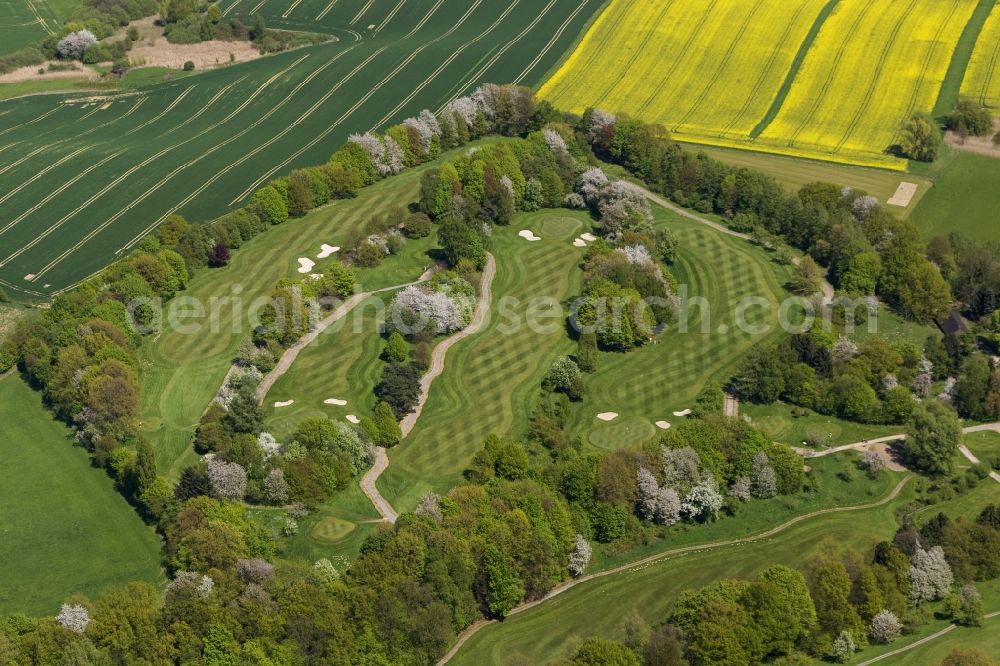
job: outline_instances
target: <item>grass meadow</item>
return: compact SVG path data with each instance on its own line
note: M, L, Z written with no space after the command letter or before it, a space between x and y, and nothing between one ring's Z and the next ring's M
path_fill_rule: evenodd
M1000 241L1000 225L996 224L997 212L1000 207L1000 188L996 187L1000 179L1000 159L954 150L946 150L938 162L930 166L927 172L934 181L934 186L921 201L910 217L927 239L957 231L977 241Z
M76 446L69 429L54 419L43 405L40 394L32 390L15 374L0 380L0 442L4 463L0 468L0 487L3 493L0 503L0 561L5 569L0 579L0 614L23 612L33 615L54 616L65 597L81 592L95 599L105 586L135 580L160 583L160 542L152 528L146 526L116 490L111 479L91 466L87 452Z
M487 80L534 84L562 54L600 5L600 0L557 0L543 4L453 0L397 2L270 0L266 3L222 3L234 13L259 5L267 18L296 19L282 26L328 32L338 39L153 86L104 94L38 95L0 102L0 172L10 189L0 196L0 276L16 298L44 298L88 276L130 248L172 211L194 220L207 220L247 201L254 190L295 167L322 163L352 133L385 127L427 108L434 110Z

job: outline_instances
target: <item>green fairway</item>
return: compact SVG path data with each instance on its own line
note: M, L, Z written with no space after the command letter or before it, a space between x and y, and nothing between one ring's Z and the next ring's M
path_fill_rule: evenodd
M966 650L974 648L993 656L1000 654L1000 616L984 620L983 627L959 627L940 637L934 639L911 650L887 658L879 662L879 666L911 666L915 664L925 664L932 665L939 664L954 650ZM981 588L990 586L993 598L998 595L996 581L982 585ZM905 645L895 643L892 648L897 649ZM997 605L993 604L991 609L996 610Z
M856 423L812 412L805 416L797 416L792 413L793 407L782 403L776 403L772 405L756 405L744 403L739 406L741 415L749 417L754 425L775 441L794 446L801 446L810 439L822 442L825 446L836 446L859 442L901 432L902 426L869 425Z
M751 578L761 569L777 563L800 567L815 553L827 550L831 544L847 548L862 549L891 536L896 527L894 509L912 499L912 488L907 486L896 500L882 506L856 511L832 513L807 519L771 537L754 542L673 556L581 584L532 609L509 616L503 623L486 627L473 636L450 663L455 664L503 664L520 654L530 663L547 663L566 657L581 640L592 635L621 639L621 619L634 608L651 625L661 623L681 591L700 587L721 578ZM716 529L732 522L746 528L749 535L764 530L751 517L761 509L754 502L737 518L706 526L691 527L687 534L698 533L697 544L740 536ZM884 484L880 484L875 495L852 502L834 502L830 496L825 496L826 506L875 503L889 491ZM680 547L692 543L679 539L666 548ZM858 479L853 484L864 487L869 481ZM768 524L772 527L784 521L779 520ZM892 477L890 488L900 477Z
M95 599L106 585L136 580L160 583L160 543L152 528L145 526L102 471L92 468L87 453L75 445L69 429L54 420L43 406L40 394L32 391L16 374L0 380L0 441L4 461L0 469L0 557L4 569L0 581L0 614L19 612L49 616L55 615L66 596L81 592Z
M409 510L428 489L443 493L460 480L462 471L489 434L518 436L525 430L539 394L541 381L555 357L576 348L566 335L561 315L538 320L535 327L524 326L526 316L542 297L561 302L578 290L580 271L575 268L584 251L571 245L574 236L590 229L590 219L585 213L558 210L544 211L518 217L510 228L497 228L492 240L498 270L493 283L493 302L488 322L482 331L455 345L448 353L443 374L433 384L428 401L412 433L390 453L391 466L379 481L380 491L400 510ZM520 229L530 229L543 240L530 243L516 234Z
M935 185L914 212L911 218L926 238L958 231L973 239L981 241L1000 241L1000 227L997 223L997 211L1000 207L1000 160L990 157L951 150L929 169Z
M1000 459L1000 433L989 431L973 433L964 436L962 443L978 458L983 462L987 464L993 459L997 458Z
M745 150L721 148L691 144L685 144L690 150L705 153L711 157L727 164L759 170L775 178L790 191L796 191L807 183L828 182L868 192L884 203L893 196L901 182L912 182L918 185L917 192L907 207L888 206L889 210L904 218L908 216L931 188L932 182L927 178L892 171L782 156Z
M678 324L672 324L656 342L625 353L601 352L596 373L587 378L588 394L574 411L570 429L576 434L590 433L590 441L601 447L615 439L619 447L639 444L652 428L631 428L622 433L622 422L641 420L651 425L659 420L674 421L672 413L693 407L693 400L708 382L724 382L734 372L746 350L755 343L779 338L783 334L778 325L778 302L786 293L783 287L790 275L789 269L774 262L767 253L743 240L726 235L699 223L656 208L656 224L672 230L678 238L678 258L672 269L678 278L683 300L685 292L691 303L688 311L686 332L678 331ZM763 299L745 310L743 318L747 326L737 326L741 303L749 299ZM620 415L614 423L606 424L595 418L601 412L615 412ZM695 299L704 299L702 308Z
M295 167L322 163L350 134L386 127L426 108L435 110L486 81L534 84L575 38L579 29L601 5L600 0L556 0L546 3L439 0L432 2L341 0L271 0L267 2L223 3L228 16L259 7L272 26L327 32L338 39L150 87L99 95L41 95L0 102L0 171L11 189L0 196L0 279L13 286L20 298L48 296L94 272L134 245L172 211L199 222L246 202L255 189Z
M396 206L405 206L417 199L422 169L415 169L364 189L356 199L335 202L298 219L273 228L242 246L227 267L198 273L183 295L216 313L215 318L181 319L182 327L172 327L146 341L139 352L144 356L142 424L145 437L153 444L161 471L174 479L195 457L190 441L200 417L219 388L234 357L239 341L251 331L248 315L255 300L268 296L280 278L297 277L297 257L315 257L323 243L346 246L351 238L372 215L381 214ZM399 255L386 259L379 268L362 270L358 274L360 291L372 290L416 280L427 263L425 253L430 240L407 243ZM291 371L287 380L294 383L297 370ZM328 397L342 396L317 396L320 403ZM321 336L321 346L329 336ZM441 159L455 158L453 153Z

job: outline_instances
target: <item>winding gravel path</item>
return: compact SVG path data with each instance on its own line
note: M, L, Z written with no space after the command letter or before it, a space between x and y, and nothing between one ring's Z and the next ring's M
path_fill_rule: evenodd
M868 660L856 664L855 666L867 666L887 658L906 652L938 638L950 632L958 627L958 625L950 624L942 630L895 650L883 654ZM993 618L1000 615L1000 611L995 611L983 616L984 620Z
M422 377L420 383L420 395L413 411L405 416L400 424L403 439L411 432L417 421L427 400L432 383L444 371L446 354L450 348L462 340L478 332L486 322L492 299L492 284L496 271L496 263L493 255L488 253L487 262L483 271L479 299L473 316L468 326L439 343L433 350L428 370ZM389 463L386 449L377 446L376 461L361 479L361 488L386 522L394 523L399 515L379 491L375 482L388 467Z
M887 496L872 503L824 509L794 517L774 527L750 536L682 547L664 551L620 566L586 575L560 584L540 599L520 605L511 610L508 616L524 612L544 603L556 596L583 583L611 575L645 568L662 560L685 554L751 543L772 537L800 523L822 515L866 510L881 507L893 501L902 491L913 476L907 476L900 481ZM448 653L438 662L437 666L448 663L469 639L482 628L495 623L495 620L481 620L466 628Z

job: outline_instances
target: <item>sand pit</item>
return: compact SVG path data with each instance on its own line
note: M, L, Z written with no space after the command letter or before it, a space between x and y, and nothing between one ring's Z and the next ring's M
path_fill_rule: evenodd
M688 416L692 413L692 409L685 409L685 410L673 412L673 415L679 417L684 417Z
M302 274L306 274L311 272L315 265L314 261L308 258L298 258L299 267L298 272Z
M590 233L585 233L580 235L580 238L584 240L584 241L591 242L598 240L598 238L594 235Z
M597 419L608 422L612 421L618 417L618 413L614 412L605 412L597 414Z
M661 420L661 421L654 422L658 429L665 430L670 429L671 425L669 422Z
M318 259L324 259L341 250L339 246L333 246L326 244L322 244L320 253L317 256Z
M347 405L347 401L340 399L332 398L324 401L324 404L331 405L339 406L343 406Z
M904 181L900 183L895 193L887 202L889 205L907 208L917 191L918 184Z
M360 420L356 415L350 414L345 417L347 421L355 425L360 423Z
M541 240L541 238L537 236L530 230L526 230L519 231L518 235L523 238L527 240L532 242Z
M573 241L573 246L576 247L586 247L587 244L586 241L581 238L578 238Z
M289 401L282 401L276 402L274 403L274 407L278 408L291 406L296 401L292 400L287 400Z

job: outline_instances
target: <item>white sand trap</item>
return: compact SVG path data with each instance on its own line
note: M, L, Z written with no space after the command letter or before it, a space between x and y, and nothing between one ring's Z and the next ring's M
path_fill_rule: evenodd
M655 422L655 424L658 428L662 430L666 430L670 428L671 424L666 421L663 420Z
M689 409L685 409L685 410L673 412L673 415L679 417L685 417L691 414L693 410Z
M918 188L918 184L904 181L900 183L895 193L887 202L890 205L902 207L907 207L916 193Z
M352 414L350 414L345 417L347 421L348 421L353 424L357 424L360 423L360 419L356 416Z
M326 244L321 244L321 252L317 256L318 259L324 259L339 251L341 248L338 246L333 246Z
M341 406L345 406L348 402L345 400L333 398L331 399L324 400L324 404L330 405Z
M296 401L292 400L287 400L289 401L282 401L276 402L274 403L274 407L278 408L291 406Z
M614 412L605 412L597 414L597 418L600 420L605 421L612 421L618 417L618 413Z
M523 238L529 241L538 241L542 239L537 236L530 230L526 230L519 231L518 235Z
M580 238L584 240L584 241L591 242L598 240L596 236L590 233L583 233L585 234L581 234Z
M587 243L582 238L578 238L573 241L573 245L576 247L586 247Z
M315 266L315 262L313 260L306 258L299 258L298 262L300 266L298 272L302 274L310 273Z

